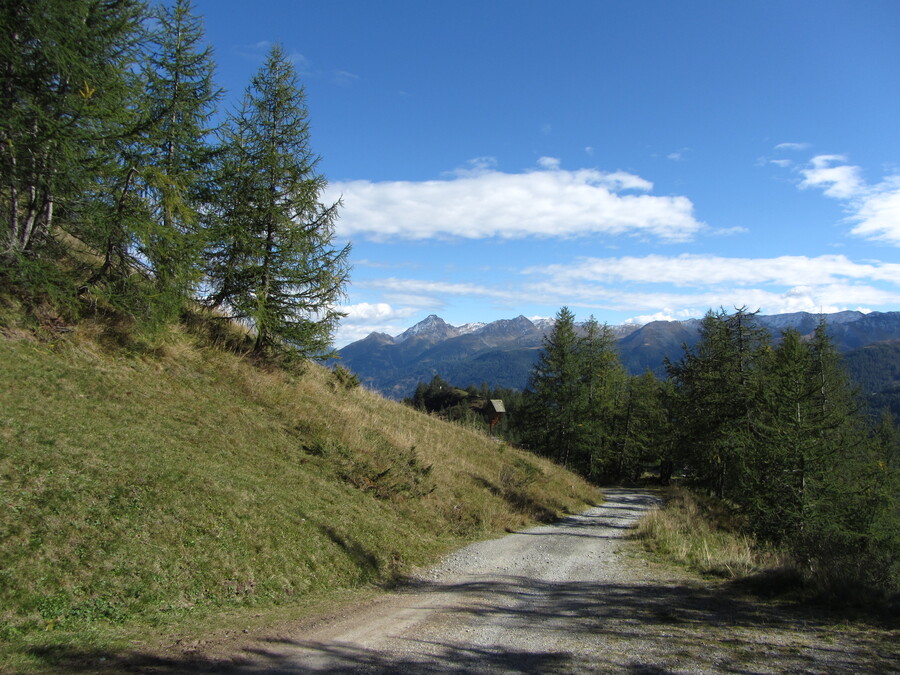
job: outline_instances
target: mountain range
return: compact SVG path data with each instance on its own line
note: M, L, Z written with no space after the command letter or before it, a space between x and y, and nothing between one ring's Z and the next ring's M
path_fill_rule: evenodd
M553 320L531 320L523 316L491 322L452 326L436 315L430 316L396 336L376 332L337 351L343 365L353 371L365 386L397 400L410 395L419 382L428 382L437 374L457 386L480 385L485 382L491 387L525 389L533 365L543 347L543 339L553 328ZM665 359L678 360L683 353L683 345L694 346L699 338L700 319L682 321L655 321L642 326L632 325L611 326L621 361L630 374L640 374L648 369L660 376L665 376ZM846 311L825 315L828 331L839 351L847 353L878 343L900 339L900 312L873 312ZM794 328L804 335L811 334L822 315L799 312L779 315L756 315L757 322L777 337L783 329ZM895 349L883 353L896 354Z

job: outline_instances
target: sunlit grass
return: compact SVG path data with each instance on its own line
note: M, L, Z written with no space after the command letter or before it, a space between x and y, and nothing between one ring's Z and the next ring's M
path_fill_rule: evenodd
M665 505L653 511L639 522L635 535L646 550L663 559L675 562L703 574L732 579L737 579L769 569L781 568L787 560L776 551L762 545L751 537L741 532L726 509L717 506L711 501L704 505L699 497L683 488L673 486L668 493Z
M544 460L499 443L478 432L429 417L360 388L347 387L324 368L310 365L303 373L260 367L244 357L210 345L198 332L176 327L131 350L105 340L103 325L83 323L67 334L36 339L17 329L0 338L0 638L0 660L26 669L30 644L115 645L121 635L193 621L197 625L234 612L279 612L340 590L387 583L470 539L494 535L580 508L601 498L587 483Z

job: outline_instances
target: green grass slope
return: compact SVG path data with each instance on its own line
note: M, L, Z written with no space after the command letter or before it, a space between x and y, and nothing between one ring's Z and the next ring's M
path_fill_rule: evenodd
M301 375L261 368L229 352L214 348L183 327L173 328L140 351L105 345L102 328L85 322L57 339L8 330L0 335L0 644L0 667L41 644L84 640L96 626L154 630L191 617L303 603L307 598L372 583L388 582L460 544L579 508L600 498L597 491L576 477L539 458L495 442L480 433L434 419L360 388L346 389L329 371L312 365Z

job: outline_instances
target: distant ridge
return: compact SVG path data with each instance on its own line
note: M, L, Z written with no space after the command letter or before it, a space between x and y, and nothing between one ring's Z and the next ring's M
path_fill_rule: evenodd
M376 332L337 351L344 365L357 374L366 386L392 398L402 398L410 395L418 382L428 382L437 374L458 386L479 385L486 381L491 387L524 388L533 365L543 345L543 339L553 328L553 320L532 320L522 316L490 322L453 326L433 314L396 336ZM700 318L680 321L655 321L642 326L632 324L611 326L623 365L634 375L648 369L663 376L665 358L678 359L682 353L682 345L692 346L698 341ZM839 350L847 351L882 341L900 339L900 312L874 312L844 311L825 316L829 333ZM782 330L793 328L806 336L815 329L821 315L806 312L756 316L757 322L777 337Z

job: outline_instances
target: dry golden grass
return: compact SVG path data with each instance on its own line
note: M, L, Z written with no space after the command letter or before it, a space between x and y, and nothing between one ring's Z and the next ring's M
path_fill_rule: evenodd
M682 487L672 487L669 491L665 506L651 512L639 523L635 536L647 550L663 558L691 568L703 574L735 579L783 566L786 561L781 555L763 546L731 525L723 514L701 504L697 496Z

